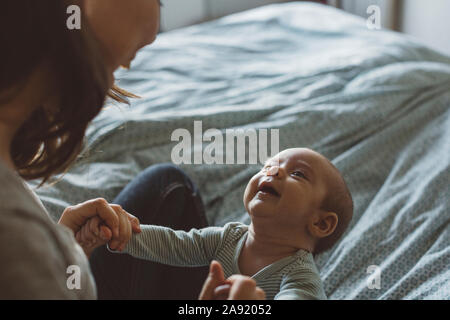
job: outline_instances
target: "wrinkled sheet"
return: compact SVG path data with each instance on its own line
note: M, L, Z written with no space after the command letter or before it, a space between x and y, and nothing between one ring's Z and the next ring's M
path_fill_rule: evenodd
M89 128L86 151L57 185L38 189L38 194L55 220L65 207L96 197L104 197L110 202L134 176L151 164L171 161L171 152L176 142L171 142L171 133L178 128L185 128L192 132L194 120L202 120L203 130L214 128L224 131L229 128L279 129L280 149L301 146L313 148L328 157L343 173L354 198L355 210L353 221L342 239L333 249L318 256L317 261L328 297L332 299L450 299L449 161L450 149L450 59L401 34L366 28L365 21L330 7L305 2L268 6L229 16L215 21L161 34L154 44L141 50L129 71L116 72L120 86L142 96L141 100L133 100L130 107L114 106L111 102ZM259 165L192 165L181 165L198 185L205 203L210 224L219 226L231 220L248 221L242 202L243 191L251 176L260 169ZM367 282L372 273L367 270L370 265L379 266L380 289L369 289Z

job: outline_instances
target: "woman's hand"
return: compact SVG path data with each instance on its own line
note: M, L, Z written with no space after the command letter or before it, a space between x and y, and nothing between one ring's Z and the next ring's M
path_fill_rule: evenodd
M250 277L242 275L232 275L225 281L223 269L219 262L215 261L212 261L210 267L210 272L205 282L198 300L265 300L265 292L260 288L256 286L256 282Z
M122 250L131 237L132 233L137 233L141 232L139 221L137 218L122 209L120 205L110 204L104 199L100 198L87 201L77 205L66 208L61 217L58 223L64 225L73 231L75 237L84 250L87 256L96 248L107 243L112 250Z

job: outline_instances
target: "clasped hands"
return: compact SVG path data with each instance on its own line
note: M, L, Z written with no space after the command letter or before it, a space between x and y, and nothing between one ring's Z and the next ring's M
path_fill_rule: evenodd
M132 234L141 232L139 219L127 212L120 205L114 204L109 204L104 198L98 198L73 206L71 206L65 209L58 223L67 227L73 231L75 238L84 251L88 258L94 249L100 246L107 244L111 250L122 251L131 238ZM263 290L256 286L256 282L252 278L242 275L233 275L226 279L221 265L216 261L211 261L210 270L199 297L200 300L258 300L265 299L265 294Z
M67 227L72 230L76 240L81 245L88 258L94 249L107 243L112 250L122 251L131 238L132 234L141 232L139 219L127 212L119 205L115 204L109 204L104 198L98 198L73 206L71 206L65 209L58 223Z

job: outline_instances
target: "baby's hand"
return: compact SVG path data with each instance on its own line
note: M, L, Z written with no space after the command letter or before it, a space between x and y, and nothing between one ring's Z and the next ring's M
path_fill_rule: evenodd
M265 300L265 292L260 288L256 286L256 282L250 277L242 275L231 275L228 279L224 280L224 272L220 263L216 261L211 261L210 270L199 297L200 300Z
M257 286L255 280L247 276L236 274L231 276L227 279L223 285L217 287L214 291L214 299L219 300L265 300L265 292L261 288Z
M107 243L111 249L119 251L123 250L131 237L132 233L139 233L141 232L139 220L135 217L124 210L118 205L111 204L111 207L119 217L119 233L118 237L113 237L113 233L111 230L98 215L88 219L78 232L75 235L76 240L82 246L88 258L94 249Z
M112 231L107 226L102 224L104 222L97 216L89 219L75 235L75 238L82 247L88 258L94 249L107 243L112 237Z

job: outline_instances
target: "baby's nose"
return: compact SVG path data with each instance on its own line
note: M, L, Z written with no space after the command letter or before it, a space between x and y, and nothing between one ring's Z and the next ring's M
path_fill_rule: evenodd
M277 166L273 166L269 168L266 172L266 176L274 176L278 175L279 167Z

